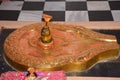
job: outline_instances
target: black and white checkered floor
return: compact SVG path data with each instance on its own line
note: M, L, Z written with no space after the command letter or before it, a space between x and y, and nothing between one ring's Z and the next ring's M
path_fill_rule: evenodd
M11 1L6 1L0 2L0 20L6 20L29 21L41 21L41 14L46 13L53 16L53 21L87 21L120 21L120 0L9 0Z

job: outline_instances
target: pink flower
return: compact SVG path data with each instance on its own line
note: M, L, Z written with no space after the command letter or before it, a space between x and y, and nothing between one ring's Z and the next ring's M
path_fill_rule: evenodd
M18 72L11 71L3 73L2 73L0 77L0 80L25 80L26 76L23 72Z

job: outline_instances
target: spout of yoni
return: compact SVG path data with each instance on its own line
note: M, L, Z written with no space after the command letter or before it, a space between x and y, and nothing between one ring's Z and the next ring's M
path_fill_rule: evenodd
M52 47L53 41L50 30L48 24L48 23L52 18L53 17L45 14L43 14L43 17L45 21L45 24L41 30L41 34L40 41L43 48L44 49L48 49Z

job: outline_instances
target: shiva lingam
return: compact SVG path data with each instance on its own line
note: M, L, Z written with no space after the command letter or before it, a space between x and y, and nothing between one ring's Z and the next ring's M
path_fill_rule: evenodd
M28 25L16 30L9 35L6 39L4 44L5 58L8 63L14 68L21 71L27 70L27 68L32 67L38 70L43 71L62 70L64 70L68 72L73 71L82 71L90 69L90 68L98 62L103 61L105 61L109 59L116 59L118 56L119 47L116 40L115 36L98 33L81 26L66 25L66 24L55 23L49 22L52 18L53 17L45 14L43 16L45 23L39 23ZM40 34L41 32L41 36Z
M43 48L43 49L47 50L52 47L53 41L50 30L48 24L48 23L52 18L52 16L50 16L43 14L43 17L45 21L45 25L42 29L41 31L41 35L40 39L41 45Z

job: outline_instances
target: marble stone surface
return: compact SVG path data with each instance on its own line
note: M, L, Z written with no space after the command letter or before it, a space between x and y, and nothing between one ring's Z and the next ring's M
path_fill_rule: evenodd
M19 17L18 16L18 21L41 21L43 11L21 11Z
M65 20L66 22L69 21L89 21L88 14L88 12L86 11L73 11L75 12L71 11L66 11L66 15L64 16L66 16Z
M21 10L24 2L18 1L11 1L13 2L9 1L5 1L7 2L2 2L0 6L0 10Z
M110 8L108 2L109 1L101 1L103 2L97 1L89 1L88 0L87 5L88 10L93 10L91 11L96 10L98 11L103 10L101 11L106 10L110 10Z
M65 2L46 2L44 8L45 11L64 11L65 9Z
M112 11L113 19L116 21L120 21L120 11L116 10L114 10Z

